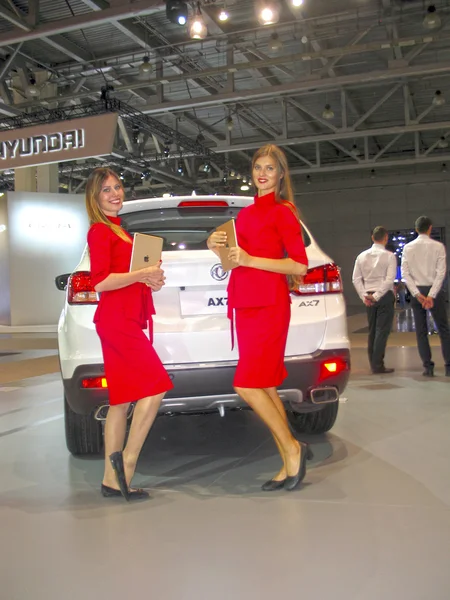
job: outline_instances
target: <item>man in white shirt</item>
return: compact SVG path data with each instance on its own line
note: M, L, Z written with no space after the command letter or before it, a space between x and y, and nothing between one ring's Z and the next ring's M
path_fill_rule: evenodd
M434 364L428 339L427 310L430 310L436 324L441 341L442 352L445 362L446 376L450 376L450 334L444 293L442 287L447 273L446 252L443 244L431 239L432 222L426 215L418 218L415 224L416 231L420 235L415 240L404 246L402 264L402 276L413 298L412 305L419 353L425 369L422 375L430 377L434 377Z
M394 282L397 271L397 260L394 254L386 250L386 246L389 236L387 231L384 227L378 226L373 231L372 236L373 246L356 257L352 280L356 290L367 309L369 327L368 350L369 360L373 374L393 373L394 369L385 367L384 362L385 351L393 320L395 300L393 290Z

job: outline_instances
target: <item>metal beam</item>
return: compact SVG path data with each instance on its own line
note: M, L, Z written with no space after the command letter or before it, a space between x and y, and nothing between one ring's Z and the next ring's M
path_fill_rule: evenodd
M118 121L118 125L124 141L127 148L127 151L131 154L133 154L134 149L127 130L125 125L121 117L119 115Z
M30 32L32 28L26 21L25 14L23 18L17 9L16 12L11 11L10 9L6 7L2 0L0 0L0 17L6 20L14 25L18 28L26 32Z
M401 133L397 135L396 135L390 142L383 147L373 159L373 162L375 162L392 147L392 146L405 134Z
M14 50L14 51L4 63L0 72L0 82L3 82L16 58L22 46L21 42Z
M373 161L363 161L359 163L354 163L331 165L323 165L319 168L315 167L309 168L296 168L290 169L290 174L295 175L329 173L349 171L369 169L373 169L374 165ZM420 164L428 164L450 162L450 154L444 154L439 156L427 157L421 156L417 158L412 158L396 160L391 159L382 161L375 163L377 170L381 168L412 166Z
M353 140L357 138L362 138L367 139L374 136L394 136L399 134L432 131L443 131L450 130L450 121L429 123L405 126L398 126L352 131L348 131L339 130L334 133L321 134L288 138L277 138L277 144L281 146L300 145L328 142L339 140ZM215 153L231 152L255 149L261 147L261 140L255 140L236 144L229 146L223 145L214 149Z
M84 64L89 62L93 60L93 57L75 44L70 41L65 39L62 35L57 35L50 37L43 37L42 40L60 52L66 55L71 58L77 62Z
M398 83L392 88L380 99L363 115L358 120L352 127L352 129L356 129L360 125L377 110L393 95L402 87L403 83Z
M0 46L36 39L40 39L44 36L55 35L68 32L97 26L130 18L134 18L151 14L162 9L165 4L162 0L137 0L133 3L121 4L93 12L43 24L30 31L30 27L25 23L26 28L23 33L16 30L9 32L0 35ZM1 13L7 9L0 8L0 16L7 17ZM16 16L9 11L11 17Z
M27 23L32 27L36 27L39 22L39 16L40 0L28 0L28 6Z
M288 103L294 106L311 117L316 121L335 132L339 129L331 123L325 119L319 116L299 102L291 98L287 98Z

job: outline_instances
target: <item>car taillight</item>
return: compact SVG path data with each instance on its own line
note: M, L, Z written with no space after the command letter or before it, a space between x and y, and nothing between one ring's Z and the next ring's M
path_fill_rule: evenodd
M89 378L83 379L81 383L81 387L86 389L99 388L106 388L108 387L106 378L102 377L96 377L94 378Z
M347 361L339 357L335 357L325 361L320 365L320 374L319 376L321 381L326 379L337 375L344 371L349 369L349 365Z
M188 201L182 201L178 204L178 208L207 207L228 207L229 205L227 201L221 200L190 200Z
M84 271L79 272L76 272L71 275L68 282L68 303L81 305L92 304L98 304L98 296L91 282L90 272Z
M309 269L304 277L303 281L299 288L293 292L296 295L328 294L335 293L341 293L343 289L340 273L340 268L336 265L332 263Z

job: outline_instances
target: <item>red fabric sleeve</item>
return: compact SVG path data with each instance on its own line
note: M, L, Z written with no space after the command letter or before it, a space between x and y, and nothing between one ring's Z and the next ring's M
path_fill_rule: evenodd
M285 249L289 258L301 264L308 265L308 260L301 230L301 224L290 208L286 206L280 206L279 208L277 222L277 227Z
M105 279L111 272L111 236L109 228L105 224L97 223L92 226L88 232L87 239L90 254L91 282L94 287Z

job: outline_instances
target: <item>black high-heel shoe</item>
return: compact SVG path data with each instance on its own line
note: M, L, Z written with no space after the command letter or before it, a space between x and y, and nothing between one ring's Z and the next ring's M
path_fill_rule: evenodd
M285 479L277 481L278 480L270 480L265 483L261 486L262 491L269 492L278 490L283 488L286 480Z
M285 481L284 485L284 489L288 491L293 491L301 482L304 478L306 474L306 462L313 459L313 452L309 446L305 444L300 442L301 452L301 456L299 468L298 473L294 476L288 476Z
M124 497L121 491L102 484L101 487L101 492L102 496L106 498L119 497ZM149 499L150 497L149 493L141 488L134 490L129 490L128 492L129 500L134 500Z
M116 476L117 482L119 486L120 491L123 497L128 501L130 500L130 492L127 484L126 479L123 460L123 453L120 451L112 453L109 457L111 464Z

